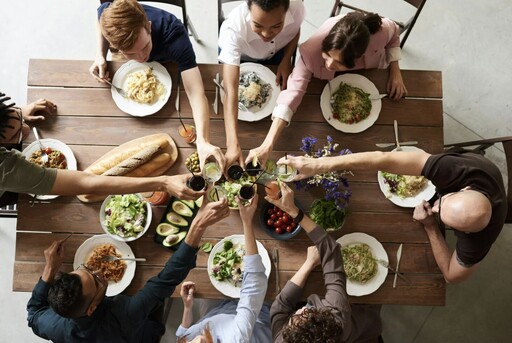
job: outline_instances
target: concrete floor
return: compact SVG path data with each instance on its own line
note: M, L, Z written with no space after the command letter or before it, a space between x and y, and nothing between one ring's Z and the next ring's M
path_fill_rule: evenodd
M445 141L450 142L512 135L511 116L512 70L509 64L512 47L508 34L512 23L512 2L505 0L483 1L471 0L429 0L408 40L403 52L402 69L424 69L441 70L443 74ZM512 316L512 275L509 271L512 260L508 248L512 243L512 225L507 225L480 268L470 280L461 285L447 286L447 305L442 307L385 306L382 311L385 341L393 343L457 342L510 342L512 331L509 321ZM0 90L9 94L19 104L25 103L28 58L45 58L93 60L95 53L94 19L98 1L76 0L14 1L0 0L4 15L0 24L0 47ZM25 306L31 294L11 292L15 239L15 219L0 219L0 303L3 309L0 314L0 336L2 342L34 342L43 341L34 336L26 324ZM208 63L216 62L216 8L216 0L187 0L189 15L204 43L194 45L199 62ZM306 40L327 17L333 0L305 0L308 20L303 24L301 41ZM352 0L364 8L373 8L383 15L399 19L406 18L410 12L406 6L395 0L380 0L377 8L368 0ZM181 301L175 301L173 311L175 319L169 321L165 342L174 342L174 332L181 316ZM504 170L505 163L502 148L492 148L489 157ZM453 245L453 238L448 233L448 239Z

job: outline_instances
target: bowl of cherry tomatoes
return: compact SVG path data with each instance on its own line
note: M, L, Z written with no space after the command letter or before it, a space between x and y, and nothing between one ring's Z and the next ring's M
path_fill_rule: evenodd
M263 226L267 234L272 237L279 240L287 240L292 238L298 234L302 230L300 224L296 223L293 218L283 211L278 207L270 203L266 202L263 204L260 218Z

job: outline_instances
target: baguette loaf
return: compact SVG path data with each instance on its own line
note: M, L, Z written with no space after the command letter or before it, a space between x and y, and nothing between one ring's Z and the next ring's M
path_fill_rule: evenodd
M159 146L155 144L147 147L141 150L137 153L125 160L121 162L112 168L103 173L102 175L111 176L119 176L124 175L132 171L147 162L151 160L154 155L160 150Z

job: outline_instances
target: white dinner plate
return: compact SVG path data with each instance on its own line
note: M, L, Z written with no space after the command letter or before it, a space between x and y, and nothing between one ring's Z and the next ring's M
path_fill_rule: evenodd
M240 294L241 286L237 287L233 285L228 281L219 281L214 278L211 274L211 269L213 265L213 259L216 253L222 251L225 240L231 240L235 244L240 244L244 245L245 241L244 235L240 234L237 234L226 237L216 244L211 251L209 255L207 267L209 277L212 284L215 288L223 294L229 297L234 298L240 298ZM263 264L265 268L265 273L268 280L271 270L271 264L268 252L262 244L258 241L256 241L259 255L261 256Z
M246 111L238 110L238 119L242 121L247 121L249 122L261 120L270 115L273 111L276 104L277 98L280 92L280 87L275 84L276 76L269 68L263 65L255 63L248 62L240 64L240 75L247 72L254 72L265 82L269 83L272 88L271 95L263 105L261 108L254 106L250 108ZM223 104L224 93L221 88L221 100ZM221 83L223 86L223 81Z
M89 257L95 248L103 244L111 244L115 246L118 254L122 257L126 257L131 258L135 257L129 245L124 242L118 241L105 234L93 236L87 239L76 251L73 266L75 270L82 264L86 263ZM136 261L124 261L126 264L126 269L122 278L119 282L109 281L106 293L107 296L114 296L119 294L127 288L131 282L134 276L136 267Z
M77 162L75 157L72 151L69 146L62 142L58 140L49 138L40 139L40 141L44 147L49 147L55 150L61 151L66 158L67 164L67 169L72 170L77 170ZM40 149L39 144L35 141L34 141L22 151L23 156L28 160L29 160L33 153ZM37 198L39 200L48 200L57 198L60 195L38 195Z
M402 198L396 194L391 192L389 187L384 178L381 171L377 171L377 177L380 189L385 196L392 202L400 207L404 207L413 208L422 203L423 200L429 201L436 193L436 188L429 179L428 184L419 192L415 196ZM413 146L402 146L402 151L408 152L415 151L423 150ZM396 152L395 148L392 152Z
M151 62L141 63L131 60L121 66L113 76L112 83L118 87L125 89L127 89L126 82L129 75L134 72L143 71L152 66L155 77L161 82L165 88L164 94L159 97L153 104L143 104L119 95L117 91L112 86L111 89L112 97L119 109L120 109L124 112L137 117L144 117L155 113L161 109L167 102L171 94L172 84L171 78L166 68L157 62Z
M337 242L343 247L355 244L359 244L363 243L368 245L372 251L373 256L378 259L389 262L387 254L381 243L373 237L364 233L356 232L354 233L347 234L337 239ZM347 278L347 293L352 296L362 296L370 294L376 291L384 282L389 270L377 262L377 274L371 279L365 283L359 283L352 281Z
M349 124L344 123L333 117L330 102L329 84L326 84L321 94L320 103L321 110L324 117L329 124L338 130L347 133L356 133L364 131L373 125L378 118L381 110L382 103L380 99L376 100L371 100L372 106L369 116L357 123ZM380 95L375 85L365 77L357 74L344 74L336 77L330 82L333 93L337 90L342 82L343 82L351 86L357 87L374 96Z

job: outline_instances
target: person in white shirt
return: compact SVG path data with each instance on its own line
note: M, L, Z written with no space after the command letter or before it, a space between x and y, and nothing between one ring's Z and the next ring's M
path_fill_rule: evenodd
M219 38L219 61L224 64L223 71L224 87L226 91L224 104L227 151L225 155L226 161L226 168L235 163L244 163L237 135L238 99L238 90L241 62L254 62L265 64L278 65L276 83L281 85L281 89L286 89L287 81L293 67L291 62L292 56L296 49L300 34L300 28L305 16L305 9L302 1L278 0L248 0L234 9L220 27Z

